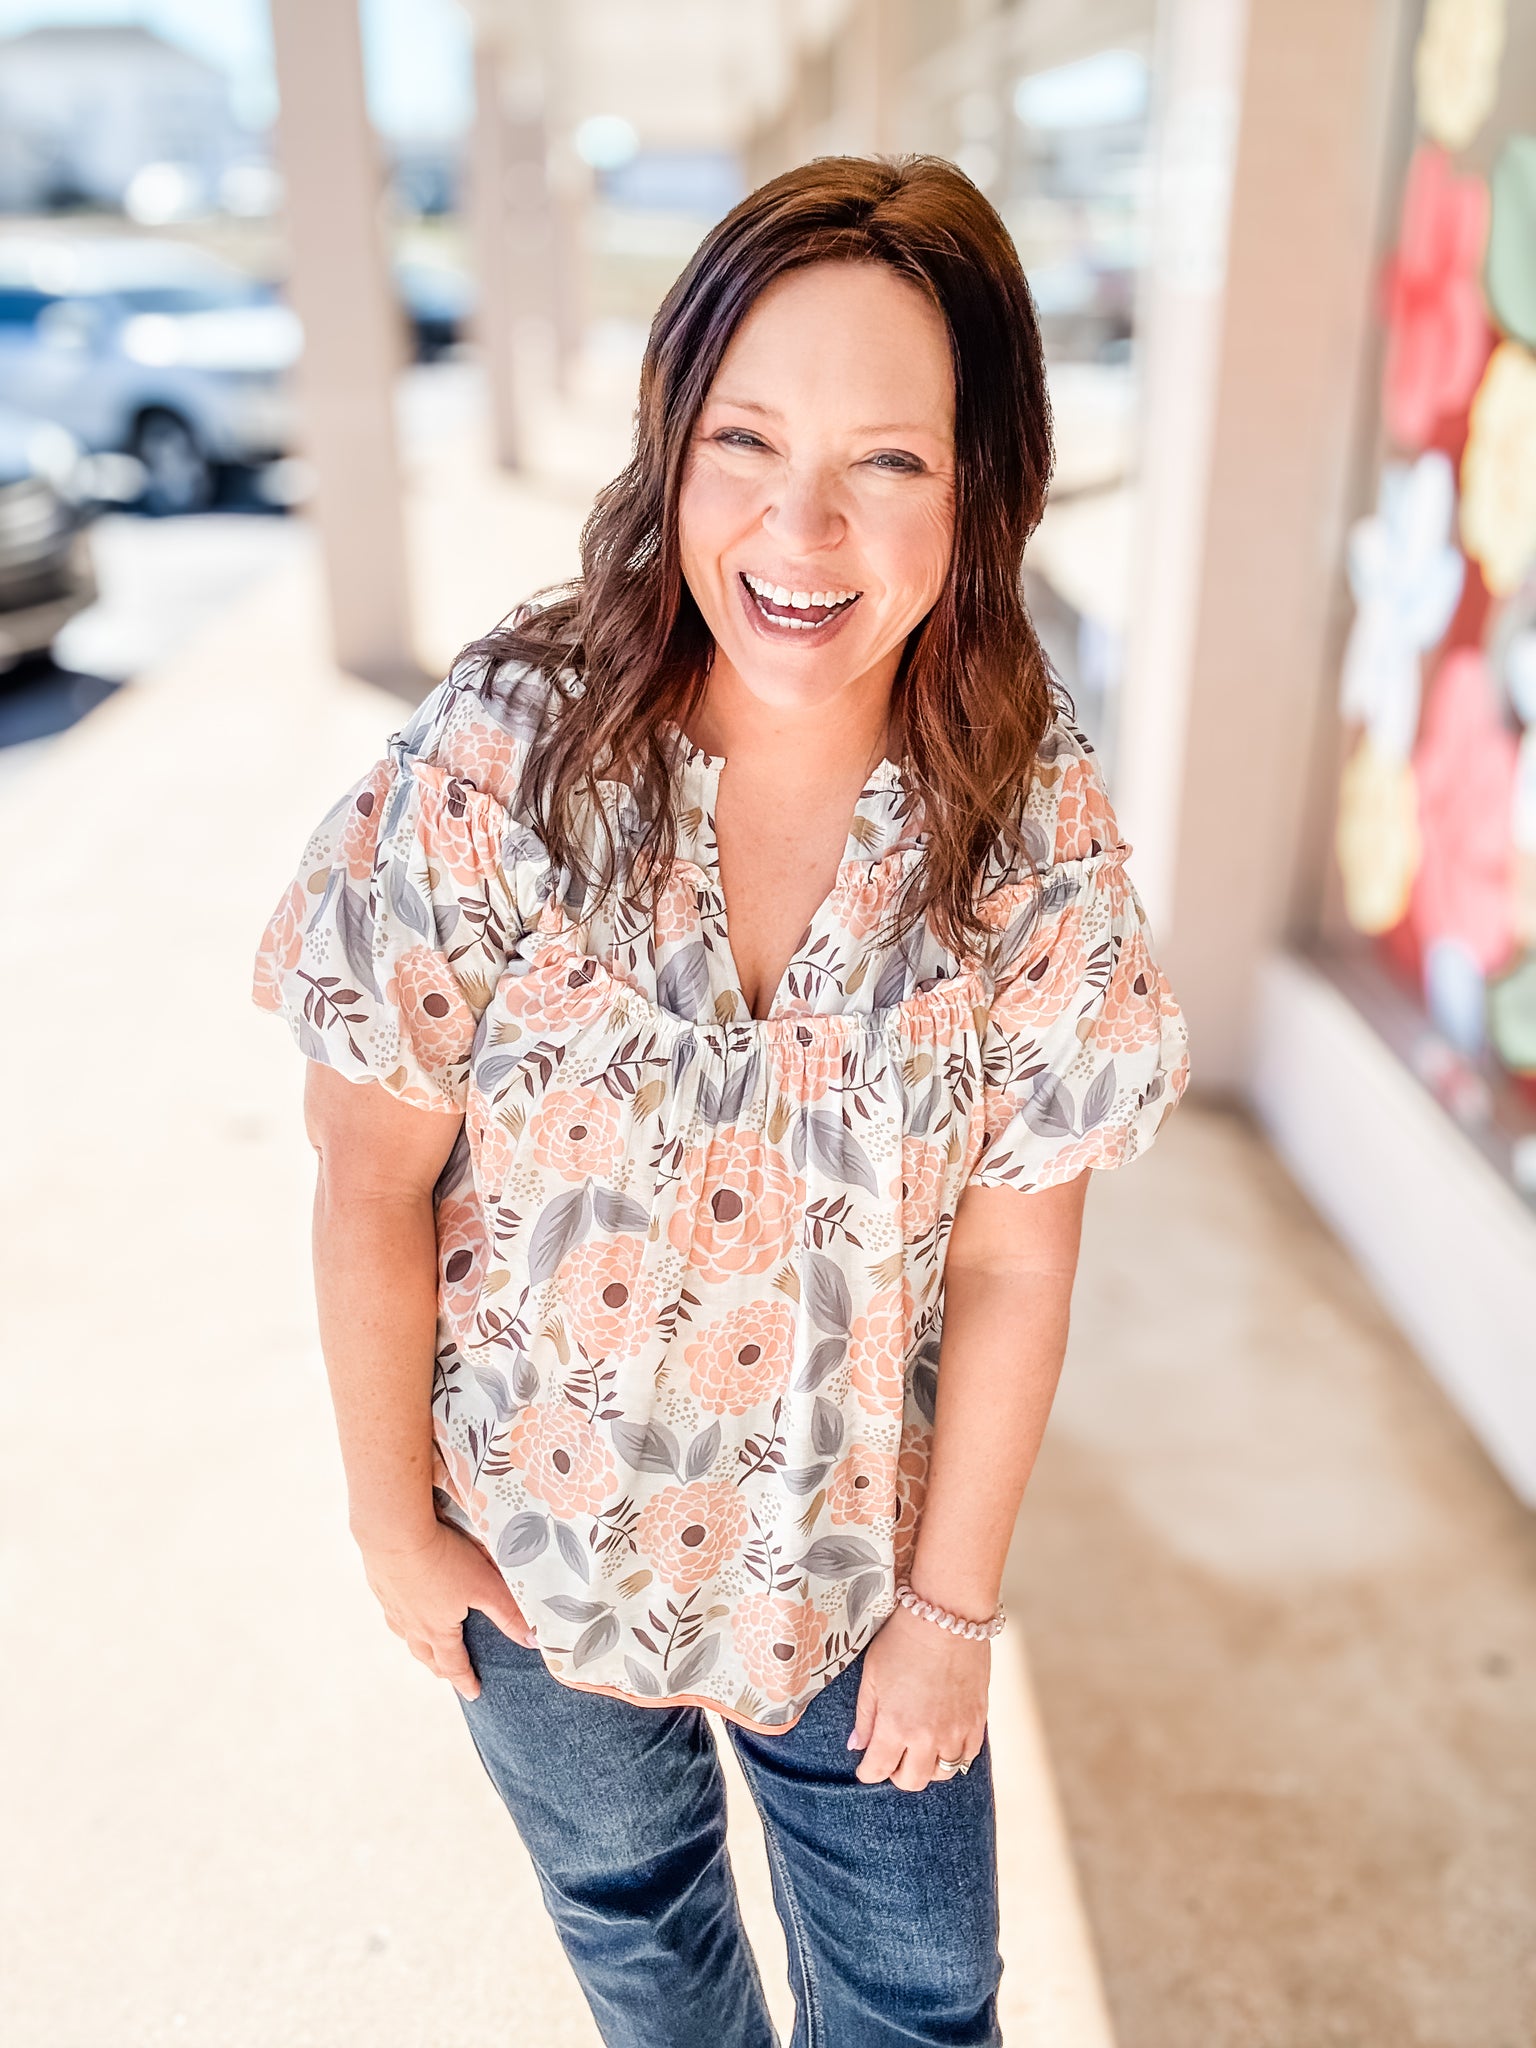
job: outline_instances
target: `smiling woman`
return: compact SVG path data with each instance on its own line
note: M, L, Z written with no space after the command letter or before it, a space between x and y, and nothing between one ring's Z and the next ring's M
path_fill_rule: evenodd
M1003 1559L1061 1366L1086 1174L1147 1146L1187 1079L1184 1024L1156 964L1092 749L1057 697L1019 593L1020 556L1043 505L1052 447L1038 332L1018 258L988 203L947 163L825 159L764 186L711 232L656 318L643 370L634 459L593 508L579 583L530 601L465 656L316 830L262 941L255 997L286 1017L311 1064L306 1108L320 1163L315 1242L320 1318L359 1547L389 1624L458 1692L481 1759L531 1850L567 1950L611 2044L774 2041L723 1856L724 1788L702 1710L721 1715L763 1813L805 2043L996 2043L999 1957L986 1699Z

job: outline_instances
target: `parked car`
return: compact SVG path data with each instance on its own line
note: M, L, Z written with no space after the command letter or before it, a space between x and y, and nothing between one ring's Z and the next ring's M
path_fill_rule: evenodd
M0 404L0 669L47 650L70 617L96 599L96 584L86 529L92 506L80 489L81 451L62 429Z
M0 400L64 426L87 451L128 453L143 466L142 507L158 513L195 511L212 500L220 467L262 465L292 452L293 415L288 373L301 348L300 323L273 288L194 246L148 237L53 237L0 235Z

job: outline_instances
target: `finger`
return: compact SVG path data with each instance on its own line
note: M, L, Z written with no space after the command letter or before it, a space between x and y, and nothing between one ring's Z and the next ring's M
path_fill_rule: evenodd
M438 1675L448 1680L461 1695L471 1699L479 1696L480 1684L468 1654L461 1630L456 1630L433 1639L434 1667Z
M504 1634L528 1648L537 1647L533 1631L499 1573L487 1572L483 1582L475 1588L469 1603L488 1618Z
M854 1725L847 1739L847 1747L851 1749L862 1749L866 1747L873 1731L876 1715L876 1702L873 1688L866 1676L861 1682L857 1701Z
M900 1765L905 1749L904 1738L883 1732L877 1724L855 1773L856 1778L865 1783L881 1782L891 1776Z
M953 1773L940 1773L937 1768L938 1750L931 1745L913 1745L906 1749L900 1766L891 1780L898 1788L908 1792L921 1792L935 1779L949 1780Z

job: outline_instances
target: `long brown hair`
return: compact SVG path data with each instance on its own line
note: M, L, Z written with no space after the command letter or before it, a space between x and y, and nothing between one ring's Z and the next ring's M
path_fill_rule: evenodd
M668 797L675 765L664 719L684 726L704 693L713 641L680 571L678 507L684 469L700 409L732 337L762 291L791 270L824 261L882 262L927 293L948 324L955 386L954 538L948 580L933 609L909 637L893 688L893 730L901 736L904 783L921 805L926 848L899 906L899 930L926 916L941 943L960 956L990 952L991 930L976 916L976 888L990 858L1026 860L1021 807L1053 709L1054 680L1020 595L1022 552L1043 511L1054 451L1040 330L1017 252L996 210L955 166L934 156L819 158L763 184L709 232L659 308L643 359L633 459L598 497L583 529L581 578L527 602L460 659L484 658L483 691L494 694L501 663L532 664L565 699L531 748L520 798L554 865L584 879L600 900L620 883L618 853L610 834L592 872L578 836L583 817L607 822L596 779L621 780L633 794L651 877L633 879L642 897L664 875L677 843Z

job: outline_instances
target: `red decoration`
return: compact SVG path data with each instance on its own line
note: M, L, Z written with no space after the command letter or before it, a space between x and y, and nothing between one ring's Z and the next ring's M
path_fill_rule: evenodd
M1483 658L1475 650L1459 649L1445 657L1430 691L1414 761L1419 793L1421 856L1409 914L1423 948L1438 940L1457 940L1487 974L1504 965L1514 941L1512 812L1518 743L1502 720Z
M1415 152L1406 181L1398 247L1382 272L1384 316L1389 328L1385 370L1384 411L1389 432L1399 444L1414 451L1424 447L1445 415L1459 412L1468 405L1493 342L1478 280L1490 222L1487 186L1476 176L1457 176L1444 150L1425 142Z

